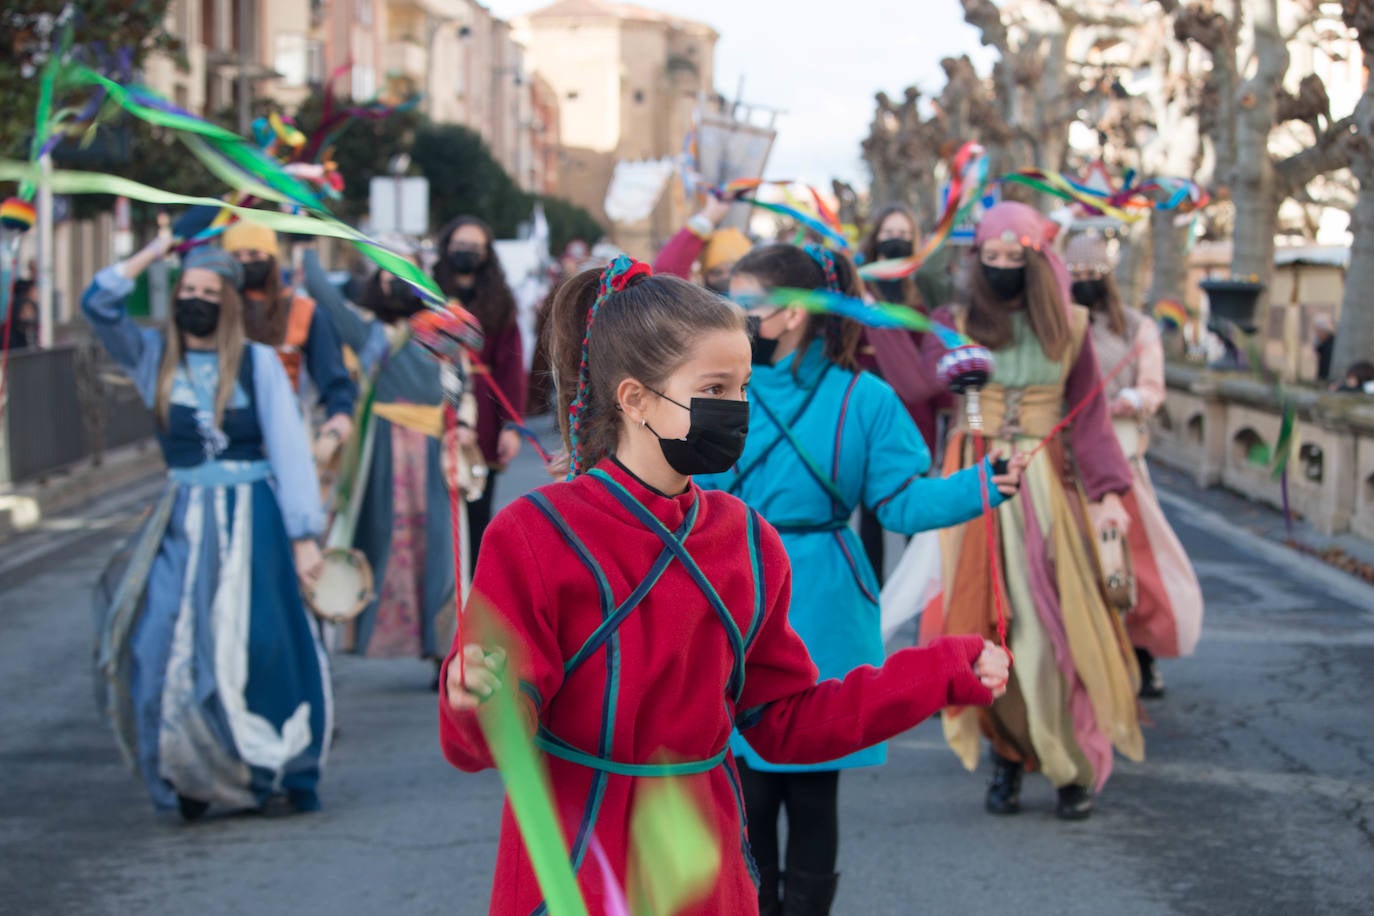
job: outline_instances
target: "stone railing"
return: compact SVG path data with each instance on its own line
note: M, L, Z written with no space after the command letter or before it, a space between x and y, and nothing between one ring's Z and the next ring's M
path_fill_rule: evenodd
M1154 423L1150 456L1191 474L1200 486L1220 485L1276 507L1283 505L1280 484L1271 476L1272 458L1282 425L1282 411L1273 387L1251 376L1171 364L1167 370L1168 396ZM1374 540L1374 397L1291 388L1285 392L1296 404L1295 447L1289 471L1289 499L1293 510L1325 535L1352 532Z

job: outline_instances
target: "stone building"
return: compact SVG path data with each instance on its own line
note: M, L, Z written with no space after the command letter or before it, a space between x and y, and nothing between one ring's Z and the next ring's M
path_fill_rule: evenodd
M649 256L686 220L685 204L667 188L648 219L630 225L610 224L603 204L617 162L671 158L678 154L701 98L713 92L713 56L718 33L709 26L639 6L607 0L562 0L514 21L518 41L528 49L528 64L557 96L562 147L558 170L562 194L592 212L611 230L612 239L635 255Z

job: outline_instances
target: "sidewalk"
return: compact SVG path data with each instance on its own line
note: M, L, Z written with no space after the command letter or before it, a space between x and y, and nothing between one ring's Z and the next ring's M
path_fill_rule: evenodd
M0 489L0 544L39 525L44 519L81 505L145 479L163 474L165 470L156 441L152 438L107 452L98 466L87 460L50 475L39 481L32 481Z
M1290 534L1282 512L1221 488L1202 489L1186 474L1153 460L1150 464L1150 474L1167 508L1171 499L1215 513L1239 528L1289 549L1296 555L1309 554L1320 557L1356 580L1374 584L1374 543L1349 533L1332 536L1323 535L1307 523L1295 519Z

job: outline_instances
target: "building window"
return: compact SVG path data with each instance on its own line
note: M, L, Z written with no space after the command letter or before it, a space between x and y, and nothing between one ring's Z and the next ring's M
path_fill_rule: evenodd
M308 42L305 35L298 33L278 33L275 38L275 51L273 61L274 68L281 76L280 84L284 87L304 87L309 81L311 76L309 66Z
M352 68L351 79L351 97L356 100L365 100L370 99L376 94L376 81L375 72L370 68L356 65Z
M566 98L570 101L574 101L578 99L580 93L576 90L569 90L566 94Z
M635 103L642 104L645 99L645 94L643 90L635 90L633 96Z

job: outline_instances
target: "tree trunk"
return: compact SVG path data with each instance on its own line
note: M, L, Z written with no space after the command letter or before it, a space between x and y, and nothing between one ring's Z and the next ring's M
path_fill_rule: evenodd
M1143 220L1125 225L1120 234L1121 245L1119 261L1115 273L1116 280L1123 302L1126 306L1144 309L1147 303L1147 288L1150 270L1151 250L1148 224Z
M1253 27L1255 56L1258 64L1254 75L1241 86L1237 103L1235 164L1231 182L1236 214L1231 269L1234 278L1253 279L1266 285L1271 282L1275 235L1279 202L1275 172L1269 149L1269 140L1277 115L1276 95L1288 66L1289 56L1277 23L1277 0L1245 0L1246 19ZM1256 306L1255 321L1262 327L1267 314L1268 292L1262 293Z
M1170 299L1183 303L1187 279L1187 247L1188 225L1180 227L1174 224L1178 214L1170 211L1152 210L1150 221L1150 232L1153 256L1152 263L1151 286L1146 298L1152 304L1163 299Z
M1359 183L1360 189L1356 204L1351 214L1351 229L1354 236L1349 266L1346 272L1341 315L1333 353L1332 379L1340 379L1353 362L1374 358L1374 151L1370 140L1374 126L1374 83L1367 81L1365 92L1354 113L1357 132L1352 138L1352 171Z

